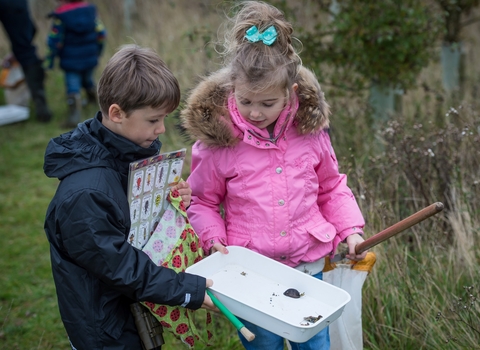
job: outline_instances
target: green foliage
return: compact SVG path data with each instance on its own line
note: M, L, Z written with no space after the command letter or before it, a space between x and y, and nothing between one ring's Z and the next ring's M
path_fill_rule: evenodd
M463 26L461 22L463 15L470 13L470 11L480 3L480 0L435 0L440 7L443 12L442 15L444 23L444 42L449 44L456 43L460 42L460 34Z
M325 63L329 64L335 72L335 82L345 79L351 83L352 72L358 74L363 78L363 82L353 75L354 80L352 86L372 81L387 86L409 87L413 85L421 69L427 66L430 61L433 48L439 33L440 18L432 14L431 10L420 2L414 0L400 1L391 0L383 1L370 0L366 1L345 0L339 2L339 11L330 23L326 24L319 22L314 31L301 36L305 49L304 54L305 62L314 66Z
M421 254L413 254L407 251L402 251L395 241L389 244L394 249L377 250L377 257L388 258L389 264L377 265L367 279L364 288L365 294L372 296L364 300L363 312L365 340L364 345L366 349L443 349L447 350L468 349L478 349L480 337L478 325L480 320L478 304L479 283L471 285L472 280L464 276L451 258L443 256L439 258L438 254L426 248L421 249Z

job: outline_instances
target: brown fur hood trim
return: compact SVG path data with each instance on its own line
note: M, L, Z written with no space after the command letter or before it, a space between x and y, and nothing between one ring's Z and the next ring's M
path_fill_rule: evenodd
M199 140L209 147L226 147L235 145L240 139L238 134L230 118L226 103L230 90L226 80L228 76L226 70L222 69L203 79L197 87L193 89L186 102L186 107L180 112L181 123L187 134L194 140ZM299 134L309 134L328 127L330 111L329 107L325 100L319 84L313 73L308 69L301 67L297 81L298 85L297 93L299 100L299 108L294 118L294 123Z

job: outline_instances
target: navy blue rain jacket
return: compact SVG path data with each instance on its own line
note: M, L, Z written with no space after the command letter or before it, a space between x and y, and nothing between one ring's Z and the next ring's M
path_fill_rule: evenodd
M77 349L142 349L129 305L135 301L146 301L168 305L181 305L185 303L187 308L196 309L202 305L205 293L206 280L202 277L185 273L176 273L172 270L155 265L146 254L131 246L127 241L130 225L129 207L126 193L129 163L158 153L161 143L157 140L148 148L143 148L105 128L101 122L101 112L96 117L82 123L74 130L51 140L46 149L44 168L46 175L60 180L56 193L49 206L44 227L50 244L51 262L61 317L72 344Z

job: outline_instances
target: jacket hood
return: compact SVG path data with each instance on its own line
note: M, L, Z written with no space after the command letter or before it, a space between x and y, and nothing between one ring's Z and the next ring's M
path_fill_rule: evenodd
M180 115L182 125L187 135L195 141L199 140L206 145L212 147L226 147L235 145L240 139L239 132L235 127L228 110L227 102L230 91L227 83L228 75L227 69L222 69L203 79L197 87L192 90L186 102L186 107L182 111ZM293 121L298 133L303 134L313 133L328 127L330 111L329 106L324 99L324 95L317 80L312 72L304 67L301 67L296 81L298 85L297 94L299 107Z
M149 148L144 148L121 136L114 133L105 127L101 122L102 114L99 112L96 117L79 124L77 128L50 140L45 153L44 170L45 174L49 177L55 177L61 180L72 173L87 169L98 167L104 167L111 168L124 174L127 173L130 162L155 155L159 151L161 144L159 140L155 140Z
M80 33L89 33L95 30L96 9L95 6L86 2L81 2L77 3L72 3L63 5L57 8L54 12L49 15L49 17L57 17L62 21L69 31Z

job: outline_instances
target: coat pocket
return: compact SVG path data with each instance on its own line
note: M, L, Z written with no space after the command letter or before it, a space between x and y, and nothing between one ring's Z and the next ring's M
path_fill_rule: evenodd
M97 313L98 321L100 323L100 327L99 327L103 334L101 335L102 341L106 344L108 344L109 339L119 340L127 323L132 317L130 309L129 302L133 302L124 297L118 296L114 297L116 293L112 293L106 292L106 298L101 298L98 306L101 307L101 313Z
M314 238L319 241L323 243L327 243L331 242L335 238L336 230L334 226L326 221L317 221L306 226L306 231Z

